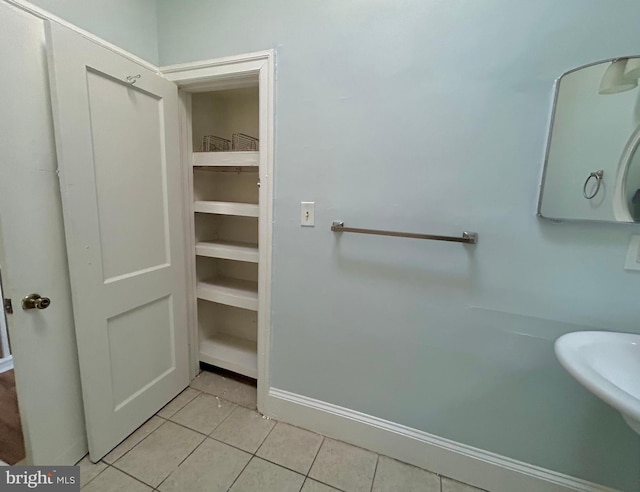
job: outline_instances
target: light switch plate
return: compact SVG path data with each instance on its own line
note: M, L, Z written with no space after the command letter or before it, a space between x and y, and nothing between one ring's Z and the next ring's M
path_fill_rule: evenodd
M640 235L632 235L628 246L625 264L625 270L640 270Z
M301 226L313 227L315 224L315 202L301 202Z

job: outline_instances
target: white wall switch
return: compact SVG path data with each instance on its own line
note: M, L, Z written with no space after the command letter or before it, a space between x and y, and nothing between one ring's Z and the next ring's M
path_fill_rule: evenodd
M315 215L314 210L315 206L315 202L301 202L301 226L306 226L313 227L315 223Z
M626 257L625 266L625 270L640 270L640 235L632 235L629 244Z

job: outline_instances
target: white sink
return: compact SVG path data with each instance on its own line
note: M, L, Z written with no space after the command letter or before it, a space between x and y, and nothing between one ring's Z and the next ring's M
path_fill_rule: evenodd
M567 333L555 341L555 353L562 366L585 387L597 396L618 410L631 428L640 434L640 335L623 333L592 331Z

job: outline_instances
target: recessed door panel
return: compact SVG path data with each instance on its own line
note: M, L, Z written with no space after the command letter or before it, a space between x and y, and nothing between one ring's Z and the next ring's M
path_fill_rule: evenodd
M113 406L116 412L129 403L139 394L175 368L174 349L173 345L174 331L171 296L169 296L138 307L107 320L107 327L109 342L109 349L112 360L118 362L111 365L111 375L113 398ZM155 340L153 344L148 343L150 339Z
M135 86L100 73L88 70L87 81L97 199L103 268L105 281L168 264L168 248L166 190L164 179L166 172L163 151L163 123L162 99L141 90Z

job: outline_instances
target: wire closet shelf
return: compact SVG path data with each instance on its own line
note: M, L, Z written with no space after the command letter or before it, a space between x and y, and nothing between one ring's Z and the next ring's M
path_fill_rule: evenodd
M233 133L231 140L230 140L214 135L204 135L202 143L202 152L208 152L240 151L259 151L259 139L242 133Z

